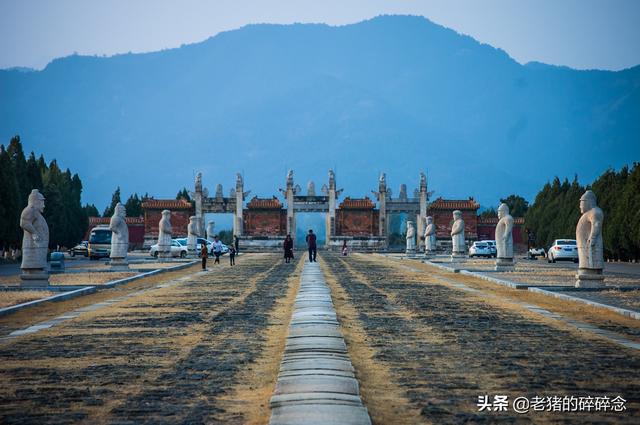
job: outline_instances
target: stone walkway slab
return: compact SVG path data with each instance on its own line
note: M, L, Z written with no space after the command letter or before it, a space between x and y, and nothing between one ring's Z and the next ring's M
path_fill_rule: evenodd
M359 396L359 388L339 325L331 297L330 290L317 263L306 262L303 270L299 290L296 297L283 357L275 390L270 402L272 412L270 425L317 424L327 425L338 424L371 425L368 413Z

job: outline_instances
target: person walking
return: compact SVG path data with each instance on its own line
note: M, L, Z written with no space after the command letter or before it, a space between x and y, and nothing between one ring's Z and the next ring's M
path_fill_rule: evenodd
M214 263L215 264L220 264L220 260L219 259L222 254L222 243L217 236L214 237L213 248L213 253L215 258Z
M235 265L235 260L236 250L234 246L233 245L229 247L229 254L230 264L231 266Z
M287 234L283 244L284 252L285 263L290 263L293 258L293 240L290 235L291 234Z
M348 251L347 242L346 240L343 241L342 250L342 254L343 256L347 256L348 255Z
M310 229L306 237L306 241L308 246L309 260L309 262L316 262L317 247L316 243L317 239L315 234L314 234L312 229Z
M238 236L234 236L234 242L235 252L236 254L239 253L239 240Z
M202 271L208 270L206 268L206 266L208 255L207 245L204 243L203 242L201 249Z

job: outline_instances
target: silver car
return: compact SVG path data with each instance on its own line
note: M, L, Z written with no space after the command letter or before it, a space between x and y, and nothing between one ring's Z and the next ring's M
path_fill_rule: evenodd
M186 258L188 251L186 246L181 245L178 241L174 239L171 244L171 253L172 257ZM159 247L157 243L151 246L149 253L152 257L157 258L159 255Z

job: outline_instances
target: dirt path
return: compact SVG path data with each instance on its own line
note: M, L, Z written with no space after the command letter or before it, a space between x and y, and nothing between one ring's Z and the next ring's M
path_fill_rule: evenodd
M278 255L243 256L235 268L224 265L214 268L215 272L194 277L178 285L158 289L82 316L54 328L0 346L0 376L4 385L0 389L0 423L67 423L71 422L112 423L205 423L216 422L235 423L260 422L260 409L268 409L268 399L277 373L279 341L284 341L296 265L283 265ZM257 392L253 398L244 397L248 388L270 388ZM265 352L273 359L273 368L265 358ZM256 367L259 373L250 373Z
M426 271L422 273L409 272L396 263L376 257L355 255L347 258L324 255L326 268L340 287L336 292L344 294L344 302L336 304L338 315L350 319L351 325L365 332L345 332L349 353L361 379L361 388L374 423L389 423L389 415L395 408L400 414L416 416L395 423L459 423L467 421L482 423L498 421L531 423L635 423L639 414L640 384L640 353L555 326L548 320L448 287ZM477 400L479 395L508 395L510 400L520 396L621 396L627 400L625 413L532 412L523 416L514 412L478 412ZM376 391L380 379L367 379L370 370L378 370L389 392Z

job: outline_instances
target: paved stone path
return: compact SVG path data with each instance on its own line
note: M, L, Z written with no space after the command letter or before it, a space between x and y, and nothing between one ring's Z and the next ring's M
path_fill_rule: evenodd
M284 354L274 394L271 400L272 415L270 425L288 425L292 424L319 425L341 424L346 425L366 425L371 423L366 409L363 405L359 393L359 388L334 309L329 288L317 263L306 262L302 273L299 292L296 298Z

